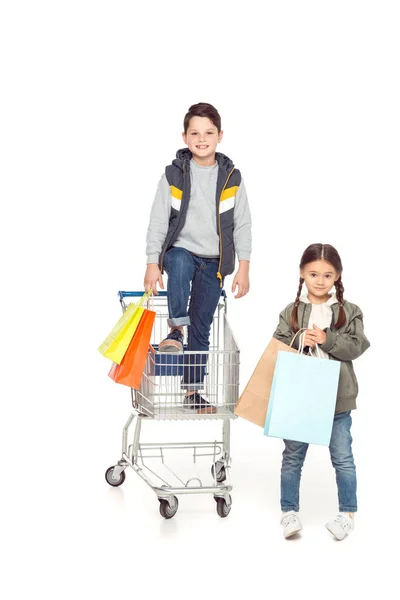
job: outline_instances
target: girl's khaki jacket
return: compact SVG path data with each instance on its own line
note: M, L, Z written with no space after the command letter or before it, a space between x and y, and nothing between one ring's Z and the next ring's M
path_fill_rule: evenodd
M334 324L337 320L339 311L339 302L332 305L333 316L330 328L325 329L327 337L325 343L320 345L321 349L328 353L330 359L341 361L338 391L335 412L339 413L356 409L356 400L358 393L358 382L353 367L352 361L360 356L369 348L370 344L364 333L363 324L363 314L358 306L345 300L343 307L346 315L346 323L342 328L334 329ZM295 303L290 303L280 314L279 324L273 336L289 346L295 334L290 325L290 317ZM298 307L298 322L300 328L308 328L312 305L301 301ZM299 335L293 342L293 347L298 349Z

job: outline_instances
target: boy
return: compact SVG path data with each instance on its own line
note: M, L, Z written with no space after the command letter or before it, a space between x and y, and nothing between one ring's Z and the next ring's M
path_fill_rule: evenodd
M210 330L213 318L221 294L224 278L235 270L235 249L240 263L233 281L232 292L237 291L235 298L243 297L249 290L249 265L251 250L251 220L245 188L239 172L228 157L216 151L217 144L222 141L221 119L217 110L210 104L200 103L190 107L184 119L183 139L187 147L178 151L175 160L167 167L160 181L152 208L147 235L147 268L144 281L145 290L152 288L157 295L157 283L164 290L162 275L164 269L168 275L168 304L170 333L159 345L159 352L183 352L184 325L188 326L188 351L208 351ZM184 401L185 406L200 413L214 413L217 409L198 393L202 389L207 355L189 355L191 361L184 374L184 386L187 390Z

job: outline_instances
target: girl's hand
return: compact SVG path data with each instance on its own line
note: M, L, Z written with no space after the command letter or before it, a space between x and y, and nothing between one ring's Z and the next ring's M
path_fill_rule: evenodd
M314 324L313 326L314 336L315 342L319 345L325 343L327 337L325 332Z
M162 275L158 266L158 264L148 264L147 267L144 280L144 286L146 294L151 288L154 295L158 295L157 287L157 283L159 284L160 288L164 290L164 287Z
M240 298L244 296L248 293L250 287L249 276L249 261L240 261L239 267L232 284L232 293L235 293L236 289L238 290L234 298Z
M316 343L315 336L315 332L312 330L307 330L303 335L304 343L304 347L308 347L307 346L313 349Z

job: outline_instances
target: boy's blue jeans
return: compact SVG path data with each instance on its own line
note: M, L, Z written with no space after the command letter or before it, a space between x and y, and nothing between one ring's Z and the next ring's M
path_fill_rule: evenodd
M168 294L169 326L188 326L188 335L187 339L188 351L209 351L209 337L214 314L221 295L221 286L220 281L217 277L219 259L198 257L183 248L173 247L166 252L164 258L164 268L168 275ZM202 390L208 355L185 355L184 362L184 374L182 387L193 390ZM189 295L190 302L188 307Z
M355 466L351 447L352 439L350 431L352 422L351 411L335 414L329 449L332 464L336 472L336 479L338 492L339 512L357 512L357 499L356 490L357 486ZM285 448L283 455L281 474L281 506L283 513L291 510L299 512L299 493L301 473L308 446L307 444L294 441L284 440Z

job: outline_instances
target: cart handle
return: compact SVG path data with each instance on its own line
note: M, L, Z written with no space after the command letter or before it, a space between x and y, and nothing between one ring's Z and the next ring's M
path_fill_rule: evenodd
M141 297L146 292L142 291L119 291L118 293L121 301L123 298L130 297ZM164 291L159 291L157 296L166 297L168 292ZM224 289L221 292L221 296L225 299L227 298L227 295Z

